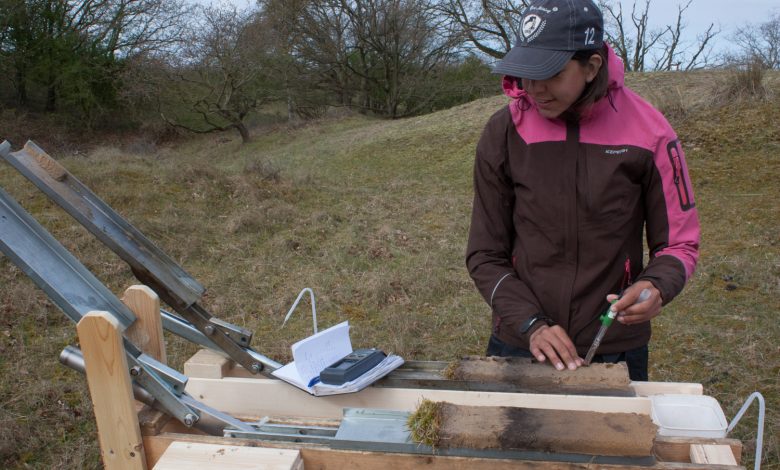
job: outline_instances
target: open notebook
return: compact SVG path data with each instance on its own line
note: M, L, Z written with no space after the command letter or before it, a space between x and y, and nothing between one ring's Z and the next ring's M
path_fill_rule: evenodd
M274 371L273 375L291 384L316 396L350 393L359 391L386 375L391 371L403 364L403 359L396 355L390 354L376 366L353 381L340 385L331 385L318 382L314 379L318 378L321 371L349 354L353 351L349 335L349 322L343 322L295 343L292 347L293 362L286 365Z

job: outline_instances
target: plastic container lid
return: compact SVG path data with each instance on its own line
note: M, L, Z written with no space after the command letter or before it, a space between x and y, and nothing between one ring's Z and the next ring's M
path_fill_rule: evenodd
M659 428L658 433L663 436L704 437L720 438L725 437L728 424L724 414L718 402L712 397L704 395L656 395L650 397L652 404L651 416L653 421Z

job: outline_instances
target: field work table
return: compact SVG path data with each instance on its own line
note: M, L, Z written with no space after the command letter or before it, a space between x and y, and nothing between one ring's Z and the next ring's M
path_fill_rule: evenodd
M702 385L690 383L631 382L637 397L587 396L401 388L374 386L357 393L324 397L314 397L281 381L253 376L228 359L208 350L201 350L185 363L184 372L189 378L187 389L192 396L217 409L249 421L263 419L270 425L274 424L296 430L315 429L322 433L339 428L346 408L413 411L423 398L457 404L525 407L549 409L634 412L644 414L650 414L650 395L659 393L702 394ZM452 452L448 455L440 450L413 453L376 449L369 445L364 449L342 449L320 442L305 433L286 441L238 437L215 437L196 433L161 414L145 410L141 415L140 423L147 463L151 469L166 454L166 450L174 443L179 454L182 444L237 447L241 446L299 450L303 468L332 469L360 468L373 469L389 468L464 469L480 468L501 469L548 468L553 469L622 468L693 469L713 468L736 469L741 458L742 443L735 439L656 436L653 449L654 461L635 465L605 462L595 463L574 459L568 462L558 454L550 455L555 460L544 460L544 456L515 454L509 459L477 452ZM416 363L420 368L439 369L442 363Z

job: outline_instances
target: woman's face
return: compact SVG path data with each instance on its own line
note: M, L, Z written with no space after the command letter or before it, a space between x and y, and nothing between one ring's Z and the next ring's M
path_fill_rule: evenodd
M602 64L602 59L598 54L594 54L585 65L575 60L570 60L560 72L549 79L541 80L522 79L522 87L530 96L534 100L541 115L549 119L557 118L577 101L588 83L594 79Z

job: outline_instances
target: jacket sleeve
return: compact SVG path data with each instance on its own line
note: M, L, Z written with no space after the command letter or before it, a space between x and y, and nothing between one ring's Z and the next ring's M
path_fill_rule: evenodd
M660 291L664 305L670 302L682 289L695 270L699 253L700 227L688 170L682 148L670 127L665 138L660 139L656 147L652 168L645 183L646 234L650 256L649 263L637 279L650 281Z
M471 223L467 248L466 263L470 274L478 290L500 319L501 328L519 329L520 325L530 316L541 311L538 301L529 287L517 277L512 261L512 250L514 235L513 220L514 200L514 189L505 166L507 161L506 126L494 116L486 127L478 144L474 169L474 197Z

